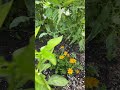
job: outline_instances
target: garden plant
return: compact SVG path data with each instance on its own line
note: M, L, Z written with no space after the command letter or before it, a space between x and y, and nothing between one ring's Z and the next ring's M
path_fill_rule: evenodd
M120 16L119 18L120 12L120 4L119 6L120 1L118 0L103 0L105 1L99 0L86 0L86 40L86 79L86 88L89 90L95 89L96 90L104 90L119 89L119 83L118 79L120 72L119 66L120 62L119 57L119 39L120 29L119 31L120 25ZM94 84L90 84L90 82L92 83Z
M34 87L33 81L34 81L34 41L34 6L32 3L34 2L31 0L0 0L0 90L14 90L33 89ZM27 68L26 66L27 64Z
M35 0L35 74L35 89L38 90L83 90L85 89L84 85L84 81L85 73L84 67L85 57L84 59L85 53L84 55L85 49L85 1L83 0Z
M35 90L97 90L119 90L120 88L119 82L120 78L120 59L119 61L120 48L120 0L34 0L0 0L0 90L33 90L35 87ZM86 53L86 66L85 63L85 51ZM86 77L85 74L85 69L86 71ZM86 8L84 7L86 3Z

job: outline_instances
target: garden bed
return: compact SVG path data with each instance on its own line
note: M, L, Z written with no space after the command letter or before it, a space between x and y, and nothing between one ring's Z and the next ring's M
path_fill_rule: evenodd
M86 69L87 69L89 65L90 67L90 65L94 67L95 71L96 72L93 72L91 71L95 77L99 80L99 84L101 88L103 84L104 85L105 85L104 89L109 90L119 90L120 88L120 84L119 86L120 77L119 79L120 72L119 68L120 66L119 55L111 61L109 61L106 57L106 48L104 43L102 42L96 42L97 39L95 39L93 40L86 45L87 46L86 49L86 62L85 60L86 64ZM86 72L86 77L89 76L90 76L90 74L87 70Z
M85 85L84 81L85 75L85 69L84 69L79 72L81 73L72 76L68 75L62 75L69 80L69 82L67 86L63 87L57 87L53 86L54 90L85 90ZM79 48L80 47L76 44L70 44L70 43L69 41L65 41L63 38L63 40L59 45L55 47L54 53L59 53L60 51L60 47L63 46L64 46L65 50L66 51L70 53L68 54L72 54L74 52L75 55L76 53L76 60L81 63L82 67L85 68L85 55L84 53L80 53ZM36 50L40 51L38 50L43 46L47 44L47 41L51 38L49 37L42 37L47 39L44 39L44 42L42 42L43 39L41 38L40 40L36 40L35 44L36 48ZM49 70L44 71L44 73L48 78L52 75L56 73L55 72L54 70L47 69Z

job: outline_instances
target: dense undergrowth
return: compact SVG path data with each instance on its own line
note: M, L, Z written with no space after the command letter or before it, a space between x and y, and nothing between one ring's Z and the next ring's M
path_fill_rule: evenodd
M0 0L0 89L3 90L11 90L30 89L34 87L34 48L34 6L32 1L24 0ZM31 57L28 56L30 55ZM31 11L32 9L33 11ZM29 61L29 65L28 63ZM27 64L27 68L26 66Z
M111 70L110 68L114 68L113 65L116 65L115 62L119 61L118 57L120 56L117 54L119 45L119 36L120 32L119 28L120 24L119 20L120 20L119 14L120 8L118 4L120 1L118 0L97 0L90 0L92 1L87 0L86 3L86 49L86 84L86 88L90 89L101 90L107 90L119 88L119 85L117 85L119 82L117 80L113 80L116 84L116 88L113 84L113 86L110 86L109 82L113 83L112 82L111 80L115 77L112 77L112 79L111 78L112 75L110 74ZM116 70L115 70L115 72L120 72ZM112 74L114 74L113 72Z
M77 57L80 56L80 52L83 53L84 53L85 49L85 1L83 0L82 1L78 0L40 0L42 1L36 0L35 3L35 28L36 26L35 33L36 33L35 36L37 41L42 44L36 44L37 47L35 53L35 57L38 63L36 65L36 80L35 78L36 84L36 90L44 90L42 89L49 90L54 89L56 90L60 88L60 87L64 87L68 85L71 82L69 78L68 80L68 77L75 77L77 74L79 77L80 73L85 69L83 69L83 65L81 65L80 59ZM74 47L73 48L73 51L69 51L71 50L66 48L70 46ZM75 52L75 47L77 47L77 49ZM58 46L59 43L59 48ZM45 74L48 73L50 74Z
M86 0L86 21L85 18L85 0L35 0L35 7L33 4L34 1L30 0L11 0L7 2L6 0L0 0L0 38L4 38L4 41L0 39L0 79L6 83L6 87L0 86L3 90L7 88L9 90L19 89L23 89L24 85L30 80L34 81L33 72L35 71L35 90L48 90L55 89L55 90L59 88L65 90L63 89L70 87L74 87L71 89L75 89L74 86L80 89L79 84L75 86L72 82L74 82L73 77L78 83L78 79L82 78L83 84L86 84L86 88L92 90L90 89L101 90L107 90L107 86L103 82L104 80L98 75L104 75L101 69L109 68L108 64L117 59L119 54L117 54L119 46L120 26L120 11L119 7L120 1L118 0ZM87 61L86 66L87 64L86 73L86 78L84 79L85 76L84 71L84 66L83 62L80 58L81 54L85 53L85 20L86 22L86 48L89 48L87 52L91 54L89 54L92 58L92 53L94 58ZM35 50L34 49L34 40L36 41L35 46L36 46ZM95 52L98 52L100 56L96 56ZM35 58L35 67L33 62L34 58ZM35 30L35 39L33 35ZM104 53L99 53L100 51L104 51ZM35 21L34 18L34 10L35 12ZM27 68L26 65L30 62ZM29 85L28 88L33 88ZM83 83L85 79L86 83ZM99 50L96 48L100 47ZM34 56L34 51L35 51L35 57ZM2 43L5 41L4 45Z

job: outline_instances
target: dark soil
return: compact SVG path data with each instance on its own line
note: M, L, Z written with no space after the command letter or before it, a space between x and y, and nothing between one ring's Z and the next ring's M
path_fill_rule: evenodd
M120 90L120 61L118 57L115 58L111 61L109 61L106 57L106 48L104 42L99 42L95 40L93 40L87 44L86 47L86 59L85 64L86 62L86 67L87 69L87 65L93 64L93 65L98 67L98 72L99 76L98 77L96 76L100 81L100 82L105 84L107 86L107 90ZM86 71L86 76L90 76L89 75Z
M31 34L32 36L34 32L30 33L32 32L18 31L9 31L5 30L7 31L3 30L5 31L0 31L0 55L6 57L4 58L8 61L11 61L12 59L12 53L16 50L25 46L29 44L29 40L31 36ZM21 38L16 38L19 36ZM30 29L29 27L28 30Z
M0 77L0 89L3 90L7 90L8 87L8 83L5 77Z

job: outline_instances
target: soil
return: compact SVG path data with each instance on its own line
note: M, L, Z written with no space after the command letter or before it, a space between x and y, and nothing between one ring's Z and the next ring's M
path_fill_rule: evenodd
M85 59L86 66L92 64L95 66L97 66L99 71L98 72L99 76L97 77L100 81L100 82L105 84L107 86L107 90L120 90L120 64L119 55L111 61L109 61L106 57L106 50L104 42L98 42L97 39L95 40L93 40L86 45L86 61ZM90 76L89 75L86 71L86 76Z

